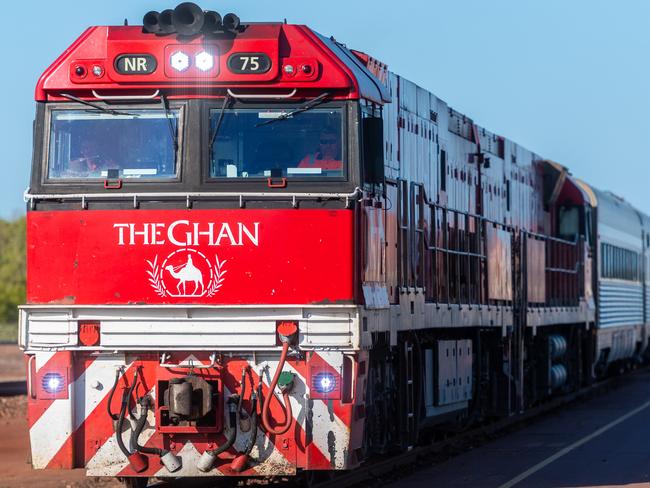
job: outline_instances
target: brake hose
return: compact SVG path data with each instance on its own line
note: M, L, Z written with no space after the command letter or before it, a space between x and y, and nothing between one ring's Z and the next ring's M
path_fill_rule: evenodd
M229 431L225 443L212 450L206 450L197 463L197 467L200 471L207 472L211 470L218 455L228 450L234 443L236 439L239 416L238 407L239 400L236 395L231 395L227 401L229 409Z
M237 409L238 401L235 396L231 396L228 401L229 407L229 425L230 429L225 443L213 450L208 450L214 457L224 452L230 448L234 443L236 437L239 413Z
M108 396L107 409L108 414L113 421L118 420L118 415L111 412L111 405L115 391L117 387L120 375L120 370L116 368L115 380L113 385Z
M143 397L138 401L141 406L141 414L136 423L136 426L133 434L131 438L131 444L130 446L133 451L138 451L147 454L153 454L161 456L165 453L163 449L143 446L139 444L138 440L147 422L147 418L149 407L149 401L147 397Z
M257 395L254 390L251 395L252 404L251 409L252 412L251 417L251 426L252 434L247 445L242 453L247 456L249 456L256 442L257 438L258 420L259 420L257 412Z
M250 366L246 366L248 367L242 369L242 375L240 384L241 386L241 390L237 407L238 412L240 412L241 414L243 401L245 395L246 389L245 380L247 369Z
M239 473L245 470L248 466L251 452L256 443L257 438L258 420L257 404L258 396L254 388L251 394L251 423L252 433L243 451L232 460L230 467L234 472Z
M122 401L120 411L115 428L116 438L119 448L128 459L132 454L126 447L123 442L122 435L122 429L129 400L134 390L137 383L139 370L136 368L132 384L127 390L125 387L122 397Z
M275 397L274 390L277 385L280 375L285 364L290 345L288 340L284 340L280 359L273 378L269 386L269 395L265 397L262 409L262 424L268 433L276 435L281 435L286 433L290 428L292 420L292 409L289 397L289 392L286 388L282 393L285 406L285 421L275 429L271 427L269 417L271 400Z
M168 450L144 446L139 444L139 438L147 422L147 418L150 405L148 396L146 396L138 399L141 409L141 413L136 422L136 426L131 437L130 447L134 452L157 455L159 456L161 462L169 472L175 472L182 468L182 459Z

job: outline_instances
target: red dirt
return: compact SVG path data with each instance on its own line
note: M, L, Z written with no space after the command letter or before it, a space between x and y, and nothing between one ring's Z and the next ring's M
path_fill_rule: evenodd
M40 488L88 488L92 487L111 488L123 486L114 479L86 478L84 469L62 471L52 470L33 470L29 462L29 441L26 417L26 396L0 398L0 427L2 434L0 438L0 488L14 488L30 486L36 486Z

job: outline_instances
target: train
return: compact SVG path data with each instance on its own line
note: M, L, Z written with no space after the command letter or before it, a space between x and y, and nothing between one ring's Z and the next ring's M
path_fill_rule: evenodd
M20 309L19 344L26 356L31 463L36 470L84 468L89 476L119 477L128 486L145 486L149 478L212 476L312 476L356 468L376 456L403 452L436 435L516 414L590 384L612 371L626 370L645 360L650 339L650 217L615 195L575 178L566 168L480 126L425 89L389 70L383 62L306 26L277 22L251 23L185 2L172 9L145 13L142 25L91 26L44 71L37 84L31 181L25 196L27 208L27 301Z

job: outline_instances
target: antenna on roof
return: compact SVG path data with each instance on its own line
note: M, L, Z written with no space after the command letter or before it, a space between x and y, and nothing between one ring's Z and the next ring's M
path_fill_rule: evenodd
M130 25L128 24L128 20L126 17L124 20L124 24L122 25L126 26Z

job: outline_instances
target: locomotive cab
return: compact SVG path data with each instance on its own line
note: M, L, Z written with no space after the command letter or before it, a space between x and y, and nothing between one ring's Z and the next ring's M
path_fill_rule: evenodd
M357 217L364 187L383 183L381 105L391 98L360 58L339 44L303 26L276 23L242 24L236 19L182 3L175 14L150 12L141 26L91 27L42 75L37 87L33 166L28 199L28 300L21 310L21 344L28 357L30 433L34 468L86 468L89 475L104 476L291 475L302 469L348 469L361 463L364 418L352 415L363 404L367 354L362 348Z

